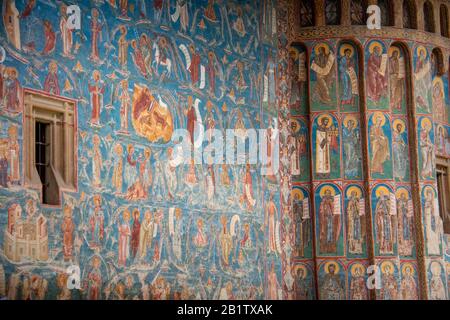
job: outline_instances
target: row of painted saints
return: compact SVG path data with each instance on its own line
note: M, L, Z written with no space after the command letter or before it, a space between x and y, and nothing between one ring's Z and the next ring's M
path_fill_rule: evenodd
M319 286L320 298L324 300L345 300L347 297L346 287L348 290L348 298L352 300L365 300L369 299L369 292L367 288L367 266L357 262L350 265L347 270L347 278L344 274L342 265L334 261L323 262L320 267ZM418 300L418 284L416 276L416 267L412 264L408 262L401 264L401 276L399 280L397 268L393 262L389 261L380 262L381 278L381 288L377 292L377 298L381 300ZM438 293L433 290L434 294L442 295L442 292ZM439 278L441 285L443 280ZM344 285L347 280L348 286Z
M366 252L366 228L367 222L366 199L360 186L350 186L345 190L344 209L344 214L342 214L341 192L336 186L326 185L319 188L316 194L317 212L317 222L318 254L325 256L344 255L344 237L346 242L346 250L350 256L363 256ZM373 190L373 222L375 233L376 252L380 255L395 255L398 251L401 256L414 256L414 215L411 197L409 191L400 187L394 195L386 186L380 186ZM311 232L309 222L309 213L305 212L305 207L309 209L308 200L298 201L301 197L295 191L294 204L296 211L296 244L299 256L304 257L305 250L309 245ZM438 239L434 238L432 243L439 243ZM429 236L437 236L430 231ZM430 219L435 218L434 214L430 215ZM435 204L432 198L433 208ZM437 232L434 226L433 231ZM435 225L430 224L430 228Z
M360 87L359 82L359 57L353 44L347 43L341 43L338 47L338 58L328 43L318 43L312 51L311 62L311 111L332 110L337 105L346 112L359 110ZM366 45L366 86L368 102L368 109L383 110L390 110L395 114L406 114L406 60L403 48L394 44L387 50L385 44L374 39ZM444 82L441 77L432 78L433 54L429 54L425 47L421 46L415 49L414 64L415 98L418 112L431 113L431 105L438 119L446 119ZM307 114L308 74L306 67L306 49L300 46L291 48L290 56L292 89L290 104L293 114ZM338 94L339 99L336 99L336 85L339 85Z

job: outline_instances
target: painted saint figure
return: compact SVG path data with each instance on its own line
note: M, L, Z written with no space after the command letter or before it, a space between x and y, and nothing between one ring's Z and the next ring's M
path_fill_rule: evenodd
M102 242L104 238L104 217L103 210L101 206L102 199L100 195L95 195L93 198L94 207L91 212L89 220L90 242L90 248L96 248L100 247Z
M73 40L73 29L69 28L68 21L69 21L67 13L67 6L63 4L60 8L60 15L61 13L60 23L59 28L60 26L60 30L63 46L63 55L66 57L73 58L72 52Z
M91 97L91 105L92 109L91 118L91 123L94 125L100 125L100 114L103 107L103 97L105 90L105 85L101 78L100 72L98 70L94 70L92 74L92 78L93 82L88 82L88 86Z
M12 67L8 67L5 72L6 74L6 78L4 82L4 90L3 94L4 100L4 104L8 112L15 113L21 112L22 108L21 104L22 90L20 83L18 79L18 73L16 69Z
M384 175L384 163L390 159L389 142L384 132L383 128L385 121L384 115L380 114L373 117L374 121L372 128L370 130L370 136L372 156L371 163L371 170L372 174L379 174Z
M360 173L362 156L361 153L361 139L360 135L359 128L357 128L357 120L351 118L346 121L344 120L343 136L344 150L344 164L345 174L346 178L358 178Z
M380 99L384 97L386 93L387 83L387 79L383 72L386 70L381 70L382 66L382 48L380 43L374 43L372 48L370 54L367 64L367 93L370 100L374 103L379 103Z
M398 238L400 255L405 256L412 256L413 241L414 243L413 236L414 229L413 218L413 212L410 212L409 207L409 197L407 191L403 190L397 200L398 229Z
M295 193L293 201L293 209L295 224L295 255L299 257L305 257L305 251L308 246L310 242L310 231L311 233L310 217L305 215L303 211L303 201L301 201L298 193Z
M44 84L44 91L45 91L53 95L60 95L60 89L58 77L57 73L58 69L58 67L56 61L53 61L49 63L49 72L47 76L46 77Z
M99 15L99 11L95 8L91 11L92 16L91 27L91 52L90 59L94 61L94 62L98 62L100 60L99 53L99 40L101 43L102 39L102 23L98 20Z
M433 176L434 166L435 168L434 144L431 139L430 134L432 129L432 125L430 119L423 119L422 122L422 129L420 133L420 145L422 160L421 176L424 180Z
M348 222L348 236L347 234L349 248L349 252L353 254L363 254L363 245L365 234L364 230L365 222L363 218L364 212L360 212L360 197L357 191L353 190L350 195L346 210Z
M72 208L66 205L64 208L63 213L64 211L64 217L63 221L61 225L61 230L63 234L63 248L64 260L67 261L73 258L73 232L75 228L75 225L72 218Z
M366 281L364 277L364 267L361 265L355 264L357 265L353 265L351 269L352 277L350 284L350 299L353 300L368 300L368 295Z
M401 60L403 59L400 55L400 51L395 48L392 53L389 59L389 69L390 91L390 104L391 110L397 111L401 111L403 106L404 87L405 85L404 77L405 75L404 64L401 64Z
M142 261L146 258L149 251L152 247L152 242L154 235L154 231L156 227L154 222L152 220L152 215L150 210L147 210L144 215L144 219L140 227L139 238L139 256Z
M375 212L376 218L377 244L379 245L379 250L381 254L394 254L394 244L395 234L394 217L390 213L390 202L389 195L385 194L383 190L379 190L378 199L376 206Z
M342 282L340 278L336 273L337 266L335 263L331 263L325 266L325 275L322 282L320 290L321 294L321 300L345 300L345 291Z
M118 263L119 267L126 267L127 260L129 256L130 242L131 232L129 223L130 219L130 212L127 210L125 210L122 215L122 222L119 222L119 226L118 229L119 233L118 246Z
M353 57L353 50L349 47L345 47L344 54L341 58L339 64L340 80L342 88L341 97L340 99L341 107L348 106L354 106L355 100L355 95L356 93L353 87L352 81L358 80L354 76L356 75L355 70L355 63Z
M341 228L341 219L340 215L334 214L334 199L331 188L325 188L319 207L320 242L320 252L325 253L337 253L337 249L338 241L340 236Z
M337 140L337 133L332 123L331 118L327 116L323 116L318 118L318 126L316 132L316 157L315 161L316 169L316 173L322 176L327 177L331 174L331 153L338 149Z
M101 143L100 139L98 135L94 135L92 139L93 140L92 157L92 183L94 187L99 188L101 187L102 183L101 174L103 167L103 159L100 147L100 143Z
M404 182L407 178L406 174L409 163L408 146L404 139L405 125L400 121L394 121L393 140L393 147L394 169L394 177Z
M132 214L133 218L133 223L131 233L131 255L132 259L134 259L138 253L140 237L141 222L140 221L140 213L138 209L134 209Z

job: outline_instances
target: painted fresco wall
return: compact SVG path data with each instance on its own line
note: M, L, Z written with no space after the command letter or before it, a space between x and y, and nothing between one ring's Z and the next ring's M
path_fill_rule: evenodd
M3 0L3 23L0 31L2 96L0 111L0 136L7 160L2 170L8 177L0 182L0 263L2 274L0 294L12 299L233 299L282 298L280 225L281 219L279 183L276 177L265 177L259 174L259 166L222 165L218 166L194 165L170 166L174 148L169 138L177 128L192 128L193 120L201 121L206 127L220 130L246 128L276 128L278 119L275 91L277 72L276 9L270 1L102 1L41 1ZM78 191L62 193L62 207L41 206L39 192L24 187L22 155L22 104L21 90L26 87L77 100L78 121ZM39 224L40 255L35 259L25 252L16 262L6 255L6 236L15 232L8 222L15 217L32 225ZM65 5L80 5L82 15L81 30L68 31L65 27ZM81 268L81 290L67 290L66 267L75 264ZM305 283L312 280L310 267L302 267L306 275ZM300 122L299 129L306 144L308 134ZM311 241L302 252L311 257ZM309 282L305 287L309 297L314 297Z
M370 293L366 285L368 266L374 263L379 267L381 288L375 291L376 299L420 299L420 281L426 282L429 299L446 299L447 285L443 256L444 240L436 193L435 153L448 157L448 97L447 72L438 76L433 71L432 47L410 42L398 43L391 40L360 37L342 40L313 39L294 44L291 49L292 71L291 121L298 152L293 167L293 210L297 213L296 238L302 249L297 252L296 259L305 271L299 271L303 282L308 281L308 272L313 272L317 283L317 298L334 300L355 299L367 299ZM419 263L417 259L417 241L421 237L416 230L416 217L422 217L427 279L419 279ZM413 170L419 173L421 211L413 205L412 184ZM418 146L412 146L410 124L416 121ZM411 118L409 94L415 102L417 118ZM417 150L417 168L412 167L411 154ZM409 77L413 78L414 93L410 92ZM307 269L313 261L316 271ZM308 246L314 242L313 255ZM303 136L310 137L304 143ZM298 298L307 299L303 294Z

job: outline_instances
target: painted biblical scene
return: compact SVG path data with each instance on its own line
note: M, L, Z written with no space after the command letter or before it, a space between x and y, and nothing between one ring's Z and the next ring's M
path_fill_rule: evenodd
M312 258L312 221L313 217L311 213L311 208L312 206L308 192L304 188L296 187L292 191L291 196L293 209L294 225L294 229L292 233L294 239L290 241L294 243L293 250L293 257L305 259L306 258Z
M341 263L337 261L332 261L326 260L319 264L318 268L319 288L319 292L320 300L346 300L346 279L344 267Z
M447 157L450 156L450 127L446 125L436 124L435 125L435 142L436 150L435 148L436 155L443 156Z
M350 114L345 116L342 124L343 156L344 168L344 176L346 180L362 180L363 178L362 143L361 145L362 140L360 127L359 114Z
M338 51L339 52L338 63L339 87L339 102L340 110L344 112L358 112L360 100L359 94L360 90L359 73L359 57L357 48L351 43L344 42L340 44Z
M325 184L317 188L315 192L316 224L316 233L317 255L322 256L344 256L344 231L345 217L342 213L342 194L340 189L335 185L329 184Z
M414 83L415 85L414 96L416 104L416 109L418 113L427 114L432 113L432 77L431 73L432 69L430 58L429 50L423 46L419 46L414 49Z
M337 108L336 87L336 66L338 62L336 60L336 54L332 46L328 43L319 43L314 46L311 54L310 63L310 91L311 111L317 111L334 110Z
M337 119L331 114L322 114L317 116L313 123L312 132L313 153L314 165L313 171L315 180L329 180L341 178L340 169L340 144L339 125Z
M366 67L366 85L367 107L370 110L389 110L389 94L388 83L389 71L388 67L389 63L389 58L386 46L384 43L377 40L373 40L367 43L365 51L366 61L365 63Z
M307 52L305 47L302 45L297 45L290 48L289 52L290 74L290 100L289 104L291 113L292 116L301 115L307 115L309 111L308 84L309 86L308 77Z
M387 185L381 184L372 189L372 223L374 227L374 233L375 255L378 256L396 256L398 251L397 236L397 225L398 221L396 205L397 203L396 196L391 187Z
M367 256L367 247L366 243L367 235L366 228L367 230L366 209L366 198L362 187L358 185L348 185L345 190L345 197L344 208L345 212L346 240L347 241L346 248L347 256L350 258L362 258Z
M371 176L374 179L392 179L393 175L391 144L390 145L391 137L391 131L390 120L387 114L380 112L374 112L369 118L368 126L369 128L368 136L369 140L369 164Z

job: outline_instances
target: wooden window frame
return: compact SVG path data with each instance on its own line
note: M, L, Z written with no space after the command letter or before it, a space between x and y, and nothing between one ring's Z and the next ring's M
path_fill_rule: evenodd
M35 123L38 121L50 124L50 137L52 147L50 151L49 168L57 190L57 194L53 195L58 198L51 205L45 204L42 205L61 207L61 196L63 191L73 192L77 192L78 188L77 157L77 136L78 132L77 119L77 104L75 100L70 99L63 97L49 94L45 92L28 88L24 88L23 93L24 108L23 121L23 153L25 186L34 189L42 190L42 184L35 163ZM41 202L43 202L41 191Z

